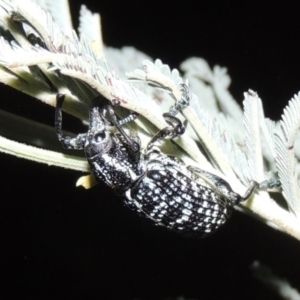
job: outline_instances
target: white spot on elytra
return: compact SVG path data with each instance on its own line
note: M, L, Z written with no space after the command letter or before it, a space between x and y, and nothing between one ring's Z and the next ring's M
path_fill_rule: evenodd
M203 201L202 205L205 209L206 208L209 206L207 201Z
M192 213L193 212L187 209L184 209L182 210L183 214L190 216Z
M203 208L199 208L197 212L201 214L203 213Z
M184 207L189 208L187 209L192 209L193 205L191 203L185 202L184 205Z
M180 218L184 221L188 221L189 220L189 216L185 215L184 215Z
M179 197L175 197L175 201L178 203L181 203L182 201L183 200Z
M205 211L205 215L210 216L211 214L211 210L209 209Z

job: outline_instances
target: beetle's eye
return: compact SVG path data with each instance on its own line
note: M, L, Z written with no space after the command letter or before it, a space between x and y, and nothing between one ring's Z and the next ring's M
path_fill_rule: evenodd
M100 142L105 139L106 135L107 134L103 131L99 132L94 135L94 138L96 142Z

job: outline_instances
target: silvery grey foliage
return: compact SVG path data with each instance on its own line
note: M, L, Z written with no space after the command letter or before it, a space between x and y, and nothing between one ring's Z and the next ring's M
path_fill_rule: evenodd
M175 140L176 144L170 142L165 145L164 151L181 157L189 164L195 165L226 179L237 193L243 194L252 179L258 182L279 177L282 183L282 194L288 206L287 210L278 205L268 192L262 190L256 192L251 201L246 202L245 206L260 217L264 222L300 239L300 224L298 218L300 213L299 188L298 181L299 151L294 147L299 143L298 132L300 124L300 96L296 95L287 105L279 123L265 118L261 100L256 92L250 90L244 93L243 110L237 103L228 90L230 79L225 68L218 66L211 68L203 58L189 58L181 64L182 73L175 69L172 70L160 60L154 60L133 48L112 49L103 45L101 34L100 16L91 12L83 5L80 11L78 35L72 28L68 1L35 1L24 0L16 1L0 0L0 23L2 35L0 41L0 81L24 92L51 106L55 106L56 91L67 95L64 107L65 111L87 122L87 111L92 99L100 94L110 101L116 98L124 109L136 111L143 117L138 119L133 126L138 131L144 146L156 130L166 127L162 113L168 110L181 96L180 83L188 83L191 94L191 105L183 110L181 119L187 122L187 130L183 136ZM84 159L19 143L17 139L8 139L0 136L0 151L44 163L88 172L87 164ZM15 118L23 126L35 126L42 136L46 129L42 126L27 120ZM80 179L79 184L90 187L89 176ZM200 151L199 144L205 152Z

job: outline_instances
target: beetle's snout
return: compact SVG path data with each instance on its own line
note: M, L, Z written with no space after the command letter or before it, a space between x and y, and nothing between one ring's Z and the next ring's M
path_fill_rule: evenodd
M90 109L89 116L90 123L89 126L89 132L104 132L105 130L105 123L102 117L98 107L94 107Z

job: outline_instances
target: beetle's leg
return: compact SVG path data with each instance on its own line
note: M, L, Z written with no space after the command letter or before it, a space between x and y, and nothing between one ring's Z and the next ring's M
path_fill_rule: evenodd
M255 189L259 187L258 183L254 181L251 182L250 185L243 196L239 195L239 194L234 192L228 182L216 175L203 170L197 167L191 166L186 167L192 172L202 175L204 177L204 181L206 179L211 182L214 187L217 191L220 194L231 201L233 204L237 204L248 199L251 196Z
M133 136L127 134L123 128L122 126L127 123L134 120L138 117L138 114L134 113L131 114L125 118L121 120L118 120L112 107L107 105L106 109L111 121L116 128L117 128L121 135L124 139L129 148L135 153L139 152L140 148L140 144L137 139Z
M69 136L64 136L62 130L62 113L61 109L65 96L66 95L61 94L57 94L56 99L57 100L55 114L55 126L56 132L58 139L62 144L63 147L67 149L81 150L84 148L84 144L86 139L86 134L79 134L77 137L73 138Z
M185 108L190 105L190 100L189 89L187 85L183 83L180 84L181 90L180 88L182 95L181 93L181 98L173 105L175 106L171 106L169 111L168 114L174 116L184 109Z
M181 91L182 93L181 97L173 107L172 105L168 113L164 113L163 116L165 120L170 126L166 127L158 132L157 134L153 136L149 143L147 147L148 149L151 148L156 141L164 139L172 139L183 134L185 131L185 127L181 121L181 120L174 116L176 115L176 114L189 105L190 99L188 86L184 84L181 84Z
M260 183L259 185L259 189L270 190L280 190L282 186L279 178L272 178L267 180L266 180Z
M163 114L163 115L167 123L171 125L171 126L166 127L161 130L152 137L148 144L147 149L150 149L154 144L156 142L163 139L172 139L183 134L185 132L185 128L181 121L177 118L168 114L168 113Z

